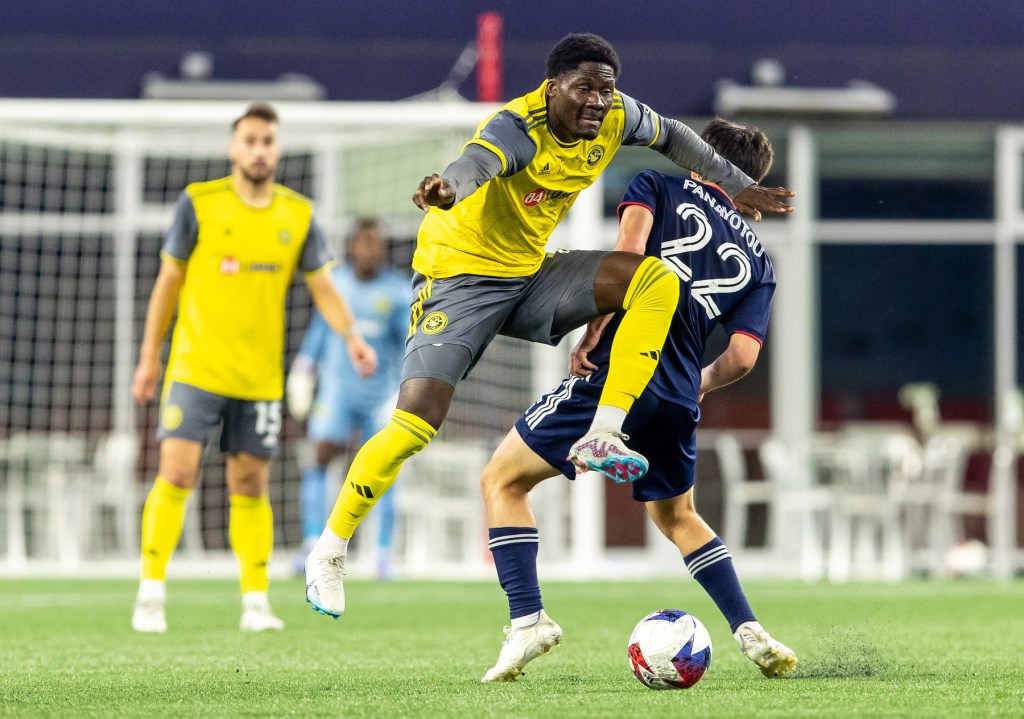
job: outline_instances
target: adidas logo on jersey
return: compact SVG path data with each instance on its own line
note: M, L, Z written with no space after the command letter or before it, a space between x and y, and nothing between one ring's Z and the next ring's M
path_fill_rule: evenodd
M540 176L549 175L551 171L550 168L550 163L545 163L539 170L537 174Z
M650 351L644 351L640 352L641 356L649 357L655 361L659 361L661 352L656 350L652 350Z

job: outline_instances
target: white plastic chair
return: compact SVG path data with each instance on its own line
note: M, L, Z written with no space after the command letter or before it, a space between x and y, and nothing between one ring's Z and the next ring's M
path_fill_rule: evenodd
M833 497L828 488L813 484L809 486L798 486L794 480L794 460L791 452L780 440L770 439L760 444L759 455L762 466L775 494L773 509L777 526L772 535L778 537L781 533L796 534L791 543L799 547L799 568L801 578L807 581L820 580L824 575L825 550L833 502ZM780 547L774 547L777 556Z
M920 471L920 447L913 437L905 433L886 431L879 433L857 433L841 435L836 438L826 469L833 498L830 525L828 578L839 583L848 580L854 573L872 578L879 576L890 581L902 580L907 570L907 552L903 512L909 486L913 485Z
M88 547L88 542L96 540L94 533L97 520L107 511L113 516L114 551L127 555L137 550L139 541L140 493L137 481L137 465L140 449L138 437L133 433L112 432L99 439L93 458L93 483L82 498L82 524L80 528L82 547Z
M479 488L480 475L491 454L482 445L470 442L450 442L436 440L406 463L398 479L396 503L397 519L397 533L406 567L412 575L430 574L445 568L463 571L484 566L486 548L483 503Z
M715 437L713 446L722 483L724 504L722 536L726 544L735 551L741 551L746 545L746 533L751 506L762 505L766 507L768 527L767 535L769 550L771 546L772 523L777 521L774 515L775 488L769 479L755 480L750 478L748 466L741 443L734 435L723 433Z
M963 518L970 516L979 516L985 518L988 534L992 537L993 525L997 515L997 507L991 492L969 492L964 487L968 453L960 437L939 433L927 441L924 452L923 483L930 489L933 499L933 516L929 524L929 568L931 573L937 577L945 572L945 561L949 550L964 539ZM992 456L992 466L989 481L990 491L995 485L995 474L1012 468L1016 455L1010 447L997 445Z
M78 564L80 553L78 523L80 507L75 503L76 490L88 475L86 460L86 437L56 433L20 433L8 438L4 448L5 472L6 558L9 569L19 571L26 567L30 553L40 559L56 559L64 569L72 569ZM31 516L32 524L25 524L26 515Z

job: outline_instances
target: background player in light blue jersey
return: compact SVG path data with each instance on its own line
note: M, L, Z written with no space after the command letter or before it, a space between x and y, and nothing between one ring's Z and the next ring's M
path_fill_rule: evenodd
M349 359L344 342L331 332L320 313L314 313L286 382L290 414L300 419L309 416L308 436L315 443L312 460L303 470L300 488L300 507L304 546L296 565L300 573L309 549L319 536L326 521L326 482L328 465L339 456L354 453L363 441L377 432L388 419L398 389L401 364L408 327L411 292L409 278L386 265L386 244L377 221L362 220L347 241L346 262L332 270L332 279L336 287L348 297L359 332L378 354L378 370L373 376L362 380ZM387 579L391 573L391 550L395 517L393 491L379 500L378 575ZM313 402L313 388L318 385L316 396Z
M693 496L699 402L708 392L740 379L754 367L767 328L775 282L772 265L756 235L738 215L730 197L721 189L696 177L682 178L645 170L632 179L620 207L620 226L616 250L646 254L666 260L682 283L682 290L657 369L623 424L628 446L649 458L650 470L631 484L634 500L643 502L654 523L677 547L690 574L701 584L725 616L743 653L769 677L779 677L797 664L794 652L768 635L758 622L746 598L725 545L696 512ZM500 582L507 595L512 619L496 665L482 678L485 682L514 680L528 663L561 642L562 630L543 610L536 564L539 536L527 493L542 480L560 473L573 480L576 473L567 456L578 435L590 423L607 376L609 350L622 313L594 320L572 354L570 377L530 408L498 447L481 480L488 515L490 546ZM774 154L764 133L715 119L701 135L717 152L759 182L768 171ZM702 368L706 340L719 323L730 335L729 347L711 364Z

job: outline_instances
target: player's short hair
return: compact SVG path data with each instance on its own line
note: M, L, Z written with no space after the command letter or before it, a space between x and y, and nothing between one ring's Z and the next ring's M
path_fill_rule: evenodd
M349 234L346 241L349 242L362 235L367 232L380 231L380 222L374 218L359 218L355 224Z
M700 135L715 151L757 182L761 181L767 174L772 166L774 154L773 149L765 133L756 127L749 127L719 118L715 118L706 125Z
M279 124L279 120L277 112L269 103L263 102L254 102L249 105L244 113L233 122L232 127L232 131L236 130L241 121L247 118L257 118L273 124Z
M554 78L578 68L582 63L593 62L609 65L613 70L616 80L619 75L621 67L620 60L616 52L610 43L597 35L588 33L576 33L565 36L551 51L547 59L546 78Z
M364 236L368 233L376 233L380 239L384 239L380 222L374 218L359 218L344 239L344 256L346 261L352 261L352 248L358 239Z

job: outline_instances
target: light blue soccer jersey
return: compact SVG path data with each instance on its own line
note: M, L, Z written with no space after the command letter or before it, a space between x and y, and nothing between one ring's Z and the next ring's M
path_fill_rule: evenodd
M331 275L335 286L351 307L358 331L377 353L378 368L370 378L362 379L352 365L344 341L330 329L321 315L315 311L298 353L317 364L318 378L317 405L333 406L342 405L353 411L371 413L394 394L398 388L408 326L411 297L410 279L389 267L368 282L357 279L352 269L346 264L332 268Z

